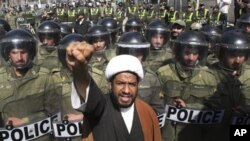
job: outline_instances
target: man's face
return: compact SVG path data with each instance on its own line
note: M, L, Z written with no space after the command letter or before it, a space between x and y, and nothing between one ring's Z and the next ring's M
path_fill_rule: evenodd
M181 33L185 30L184 29L181 25L175 24L174 24L171 29L171 33L172 37L173 37L177 38L180 34Z
M55 39L53 37L45 36L42 42L43 45L46 46L55 46Z
M239 70L241 66L246 60L246 50L245 52L241 51L242 52L227 52L225 55L225 60L229 68L235 70Z
M190 67L195 67L195 66L197 63L199 55L199 52L197 48L189 48L185 47L182 53L183 57L183 61L185 65L185 66Z
M164 45L164 37L160 34L159 34L152 36L152 37L150 42L153 48L156 49L162 48Z
M111 83L111 88L114 95L115 101L118 105L119 107L124 108L130 107L132 105L136 98L138 90L138 80L136 75L132 73L128 72L124 72L117 74L114 78Z
M92 45L94 46L95 50L95 51L99 51L105 48L106 45L105 40L101 39L97 39L99 40L95 40Z
M22 67L26 65L28 63L29 59L29 54L27 50L28 49L12 49L9 54L9 59L12 64L16 67Z

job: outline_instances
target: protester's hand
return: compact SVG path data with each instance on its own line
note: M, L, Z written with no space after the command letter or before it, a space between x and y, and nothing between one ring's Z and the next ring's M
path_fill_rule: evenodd
M94 51L94 48L89 44L85 42L73 42L68 46L66 50L67 52L66 58L67 64L70 70L72 71L76 70L80 70L85 67L92 55Z
M65 119L66 119L71 122L76 121L82 121L84 116L83 115L82 113L78 114L75 114L69 113L65 115Z
M186 103L184 102L185 101L180 98L175 98L174 101L175 106L176 105L180 105L182 107L186 107Z
M18 118L14 117L9 117L6 122L5 125L11 125L15 127L21 126L22 125L26 123L27 122L23 119Z

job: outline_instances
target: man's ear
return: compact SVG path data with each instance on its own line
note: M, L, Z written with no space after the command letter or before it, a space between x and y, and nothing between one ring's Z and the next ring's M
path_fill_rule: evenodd
M112 82L108 82L108 86L109 90L112 90Z

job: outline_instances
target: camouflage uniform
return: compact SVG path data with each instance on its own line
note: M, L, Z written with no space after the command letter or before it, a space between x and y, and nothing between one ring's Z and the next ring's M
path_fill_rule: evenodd
M250 113L250 96L249 92L250 88L250 66L244 64L236 76L231 76L228 71L223 69L220 64L220 62L216 63L211 66L214 71L215 71L216 77L219 82L218 87L218 89L214 96L209 99L207 103L208 108L219 109L225 109L225 112L222 124L218 125L210 126L212 127L208 128L206 134L204 135L207 140L220 141L228 141L230 136L229 137L230 131L230 126L232 122L232 117L235 116L243 116L243 117Z
M148 55L146 62L147 60L147 67L149 67L152 71L156 71L157 70L161 67L167 64L171 61L173 54L172 56L172 52L171 49L167 48L169 49L159 50L160 51L154 50L150 50L149 57Z
M57 50L49 51L44 47L39 47L38 50L37 55L35 59L35 63L40 66L43 67L48 68L46 69L52 70L54 68L58 68L60 67L60 63L58 59Z
M0 70L0 78L1 78L0 82L1 88L0 87L1 92L0 99L0 108L2 113L2 117L5 122L8 117L16 117L20 118L25 119L27 124L28 124L47 118L47 116L56 113L54 112L59 112L60 106L60 96L61 91L58 89L56 90L54 83L49 74L49 70L39 67L35 65L22 77L15 76L13 69L10 67L2 67ZM47 135L37 139L42 141L47 140L51 140L50 135Z
M200 109L204 108L203 101L207 99L212 96L215 90L217 82L213 73L206 68L195 68L192 73L187 73L182 67L179 63L174 63L174 62L160 68L157 72L157 74L161 82L163 88L162 93L164 97L165 104L171 104L172 98L176 97L180 97L182 99L186 102L187 108ZM202 126L189 124L175 123L167 120L163 129L162 130L162 134L163 140L170 141L180 141L185 140L200 141L203 139L202 134L204 130Z

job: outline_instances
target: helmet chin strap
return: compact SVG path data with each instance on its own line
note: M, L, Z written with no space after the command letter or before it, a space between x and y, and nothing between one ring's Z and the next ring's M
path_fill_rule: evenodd
M19 66L16 65L11 62L11 66L15 67L17 70L24 70L32 67L33 65L32 61L30 59L25 65Z
M227 72L228 72L234 76L236 76L239 72L239 70L231 69L227 67L225 67L225 64L219 63L219 67L226 71Z

